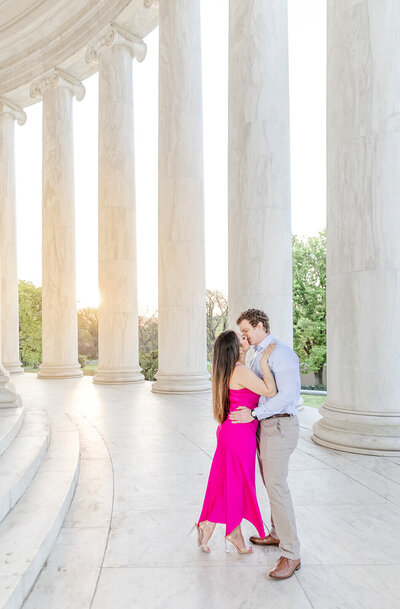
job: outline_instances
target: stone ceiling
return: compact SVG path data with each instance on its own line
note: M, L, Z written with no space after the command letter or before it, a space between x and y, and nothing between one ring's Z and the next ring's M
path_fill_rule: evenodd
M30 97L29 89L32 81L51 68L57 67L82 80L96 71L96 65L85 63L85 53L88 43L103 28L111 23L115 23L143 38L158 25L158 10L155 6L140 0L0 0L0 94L21 107L27 106L38 101ZM145 4L149 4L151 8L146 8Z

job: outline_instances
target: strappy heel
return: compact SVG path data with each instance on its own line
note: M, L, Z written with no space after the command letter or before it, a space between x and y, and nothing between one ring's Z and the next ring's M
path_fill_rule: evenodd
M203 543L203 532L204 526L207 521L204 521L206 522L200 524L194 523L194 524L189 534L193 531L195 527L197 531L197 544L200 549L204 552L206 553L210 553L210 548Z
M253 551L251 547L245 546L246 550L241 549L231 535L227 535L226 537L225 535L225 550L228 554L229 552L228 543L226 542L230 542L236 549L239 554L251 554Z

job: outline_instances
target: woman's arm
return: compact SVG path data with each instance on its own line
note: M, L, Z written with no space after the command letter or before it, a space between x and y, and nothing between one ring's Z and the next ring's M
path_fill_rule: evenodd
M273 397L277 394L277 390L273 374L268 363L268 359L270 354L275 347L276 343L268 346L260 359L260 363L263 375L263 380L258 377L252 370L244 366L237 366L234 373L234 382L243 387L247 388L256 393L268 397Z
M237 366L235 370L233 378L234 382L242 388L243 387L248 389L259 395L262 395L268 397L272 397L276 395L276 386L274 391L269 378L268 381L268 385L261 379L251 370L244 366ZM271 372L272 380L273 382L273 377Z
M260 365L263 376L264 383L269 390L269 393L265 395L270 398L274 397L277 393L277 388L274 376L269 365L269 357L271 353L276 347L276 341L267 346L260 358Z

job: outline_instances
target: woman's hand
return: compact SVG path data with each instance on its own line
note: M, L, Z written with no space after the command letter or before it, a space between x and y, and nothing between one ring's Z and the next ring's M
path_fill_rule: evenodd
M272 352L275 348L277 343L275 342L271 343L270 343L263 352L260 358L260 364L267 364L268 362L268 360Z

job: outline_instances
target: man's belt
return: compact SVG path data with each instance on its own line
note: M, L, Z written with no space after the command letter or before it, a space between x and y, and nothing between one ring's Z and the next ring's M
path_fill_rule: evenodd
M272 418L283 417L288 417L293 416L287 413L283 413L285 414L276 414L269 417L266 417L267 421L268 420Z

